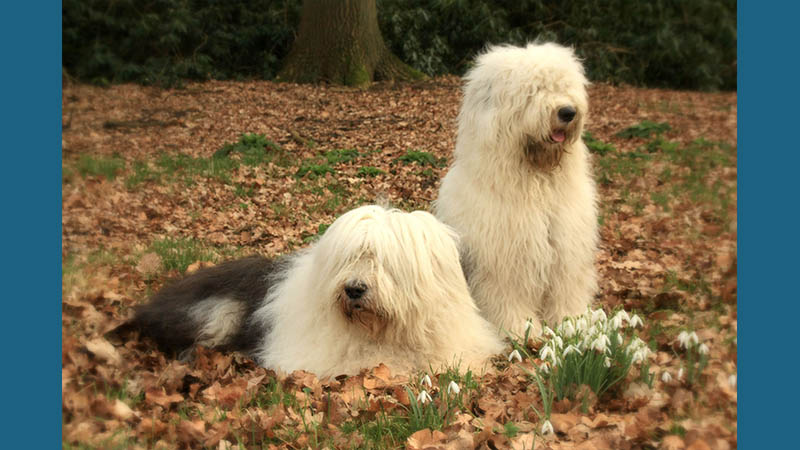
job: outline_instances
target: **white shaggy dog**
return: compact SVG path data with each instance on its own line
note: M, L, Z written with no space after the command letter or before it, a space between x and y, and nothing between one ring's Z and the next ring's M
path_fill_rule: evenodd
M535 333L541 332L541 320L553 325L565 316L583 313L596 292L595 253L598 239L595 185L591 175L589 153L581 138L588 107L584 70L572 50L552 43L492 47L477 58L476 65L467 73L462 106L458 118L458 131L453 163L442 183L434 208L436 216L460 233L464 268L474 298L485 316L496 325L518 335L524 331L526 319L532 319Z
M166 287L148 304L139 309L133 323L167 349L184 352L195 344L246 352L263 366L289 372L300 368L322 376L349 374L384 363L395 371L404 373L460 363L461 369L483 370L490 356L503 351L503 344L490 323L482 318L470 295L460 264L455 233L426 212L406 213L377 206L364 206L344 214L333 223L319 240L309 248L276 262L260 257L245 258L200 271Z

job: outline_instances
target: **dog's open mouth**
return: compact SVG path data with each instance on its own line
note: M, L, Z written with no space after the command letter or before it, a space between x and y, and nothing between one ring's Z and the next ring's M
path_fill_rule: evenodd
M557 129L552 131L549 137L552 142L555 143L561 143L565 141L566 139L566 134L565 130L561 129Z

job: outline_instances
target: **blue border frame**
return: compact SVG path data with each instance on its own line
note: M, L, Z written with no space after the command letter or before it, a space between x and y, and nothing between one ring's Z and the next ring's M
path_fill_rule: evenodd
M0 72L2 116L1 120L3 160L2 186L4 218L1 222L5 264L4 276L2 341L4 345L1 385L5 393L3 406L6 411L3 445L8 447L25 446L60 448L62 439L60 371L61 353L61 177L61 1L44 4L33 2L12 2L4 4L0 16L0 42L2 46L3 68Z
M800 102L800 77L796 68L800 5L791 2L738 2L737 58L738 72L738 245L738 315L739 319L738 364L738 424L740 448L790 448L789 442L796 444L796 404L798 399L793 344L797 341L798 295L795 283L798 277L799 221L793 217L798 205L800 170L800 148L796 136L797 106Z

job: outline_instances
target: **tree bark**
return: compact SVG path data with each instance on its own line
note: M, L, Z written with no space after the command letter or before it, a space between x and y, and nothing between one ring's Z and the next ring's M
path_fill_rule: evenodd
M282 81L291 81L303 83L326 82L351 86L364 86L375 80L408 80L424 78L424 74L406 65L390 52L383 39L378 26L376 0L304 0L298 34L278 78Z

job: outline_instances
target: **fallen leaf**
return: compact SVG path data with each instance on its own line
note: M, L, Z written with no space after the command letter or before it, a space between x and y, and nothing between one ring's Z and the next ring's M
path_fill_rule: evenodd
M659 447L660 450L682 450L686 448L685 444L682 438L676 435L666 435L663 439Z
M145 391L145 400L149 403L153 403L160 406L167 408L173 403L177 403L183 401L184 399L182 395L177 393L167 395L163 388L152 388Z
M103 338L96 338L86 342L86 349L98 358L115 366L120 366L122 362L122 357L113 345Z
M154 275L160 271L162 263L161 257L158 254L150 252L143 255L140 260L136 267L137 271L146 276Z
M432 431L429 429L425 429L418 431L409 436L406 442L407 449L412 450L431 450L444 448L444 443L447 437L445 434L438 430Z

